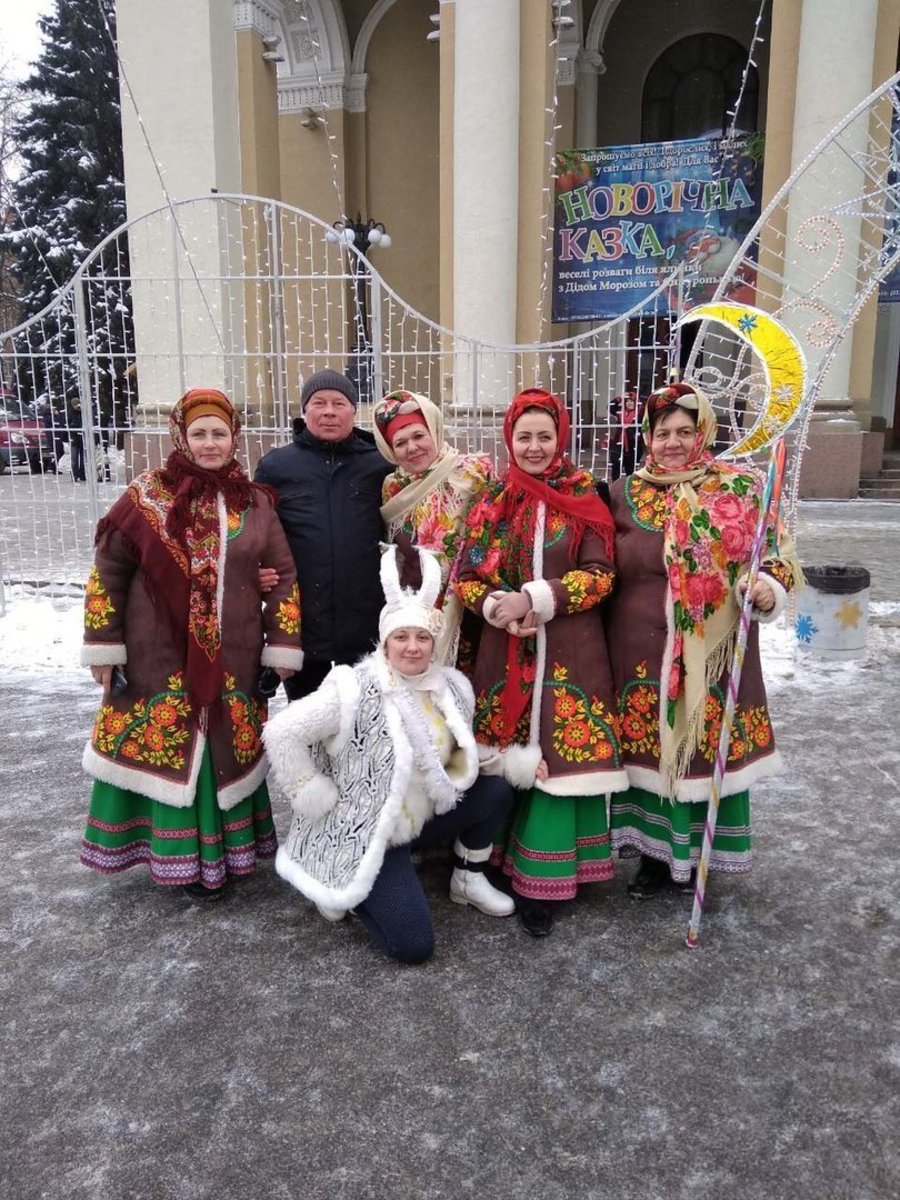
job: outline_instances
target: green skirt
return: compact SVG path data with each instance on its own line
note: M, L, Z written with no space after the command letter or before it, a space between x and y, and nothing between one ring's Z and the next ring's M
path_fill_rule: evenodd
M514 813L512 824L500 860L504 873L510 877L513 891L527 898L557 901L575 897L579 884L609 880L613 874L606 796L557 796L533 787Z
M691 868L699 861L708 806L707 802L672 802L652 792L633 787L612 797L611 814L612 845L622 859L639 854L667 863L673 880L683 882L690 878ZM709 866L711 870L733 873L749 873L752 864L749 791L746 790L721 799Z
M257 857L272 857L278 848L266 782L227 812L219 810L213 762L207 746L201 764L193 803L186 807L175 807L95 779L80 862L103 873L116 873L142 863L149 864L152 881L166 885L182 885L199 881L209 889L223 885L227 877L253 873Z

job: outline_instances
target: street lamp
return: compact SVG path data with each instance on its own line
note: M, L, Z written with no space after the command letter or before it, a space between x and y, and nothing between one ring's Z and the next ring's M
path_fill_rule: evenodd
M355 221L339 219L326 234L327 240L335 243L341 242L358 250L360 256L350 255L350 267L353 280L355 305L354 322L354 339L346 374L355 383L362 403L372 403L375 398L372 394L372 347L369 328L369 317L367 295L369 280L367 253L377 245L387 249L391 244L391 238L386 232L383 224L370 220L363 222L359 212Z

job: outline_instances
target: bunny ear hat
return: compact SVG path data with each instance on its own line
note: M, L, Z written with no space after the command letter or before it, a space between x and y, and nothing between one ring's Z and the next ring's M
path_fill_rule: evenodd
M442 613L434 607L441 590L441 571L435 554L418 547L422 578L422 584L418 591L402 588L400 584L396 545L390 545L381 557L380 576L386 602L379 619L379 641L383 645L389 635L399 628L409 627L425 629L432 637L437 637L441 630L443 622Z

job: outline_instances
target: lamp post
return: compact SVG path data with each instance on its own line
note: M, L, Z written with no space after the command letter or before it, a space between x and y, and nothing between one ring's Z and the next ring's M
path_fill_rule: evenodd
M325 235L330 242L342 242L357 249L360 256L350 255L350 268L353 281L354 305L354 322L353 343L346 373L356 386L362 403L371 403L376 399L372 395L372 347L369 326L368 295L369 276L367 253L376 246L389 247L392 242L382 223L369 220L364 223L359 213L355 221L341 220L334 222L333 228Z

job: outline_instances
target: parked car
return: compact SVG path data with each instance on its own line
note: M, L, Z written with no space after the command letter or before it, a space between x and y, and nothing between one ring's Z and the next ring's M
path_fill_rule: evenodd
M0 475L14 466L29 465L33 472L52 471L56 469L56 460L52 431L46 427L31 405L24 404L8 394L0 394Z

